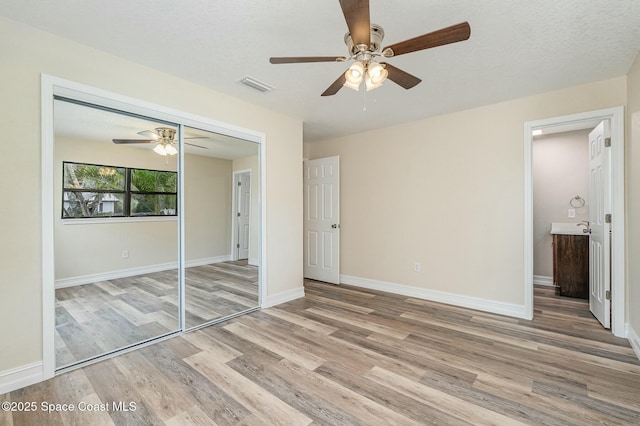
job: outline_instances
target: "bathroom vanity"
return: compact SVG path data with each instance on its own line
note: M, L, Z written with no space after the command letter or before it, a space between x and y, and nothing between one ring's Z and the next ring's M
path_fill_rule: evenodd
M589 298L589 234L583 232L584 226L579 226L575 223L553 223L551 231L553 243L553 277L554 285L558 286L562 296L581 298Z

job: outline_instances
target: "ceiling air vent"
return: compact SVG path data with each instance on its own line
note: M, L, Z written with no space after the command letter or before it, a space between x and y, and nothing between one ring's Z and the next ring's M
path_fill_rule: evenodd
M262 92L267 92L272 91L273 87L267 84L253 78L249 76L245 76L242 80L239 81L244 85L249 87Z

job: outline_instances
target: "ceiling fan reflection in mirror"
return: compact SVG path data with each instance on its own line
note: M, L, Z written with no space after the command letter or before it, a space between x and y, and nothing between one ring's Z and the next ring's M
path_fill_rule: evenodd
M153 151L162 156L170 156L174 155L178 152L177 150L175 137L176 133L176 129L167 127L160 127L155 129L155 131L147 130L136 133L138 134L152 139L112 139L113 143L118 144L135 144L156 143L156 145L153 149ZM207 147L185 142L186 145L204 149L208 149ZM201 137L195 137L193 138L184 138L187 139L201 139Z
M270 63L275 64L321 62L344 62L352 59L356 60L348 70L323 92L322 96L334 95L344 86L357 91L364 80L366 91L380 87L387 78L404 88L409 89L420 83L420 79L385 62L376 62L377 57L390 58L404 54L467 40L470 36L470 27L468 22L464 22L397 43L391 45L381 49L381 43L384 37L384 30L378 25L370 23L369 0L339 0L347 25L349 32L345 35L344 40L350 56L280 57L270 57Z

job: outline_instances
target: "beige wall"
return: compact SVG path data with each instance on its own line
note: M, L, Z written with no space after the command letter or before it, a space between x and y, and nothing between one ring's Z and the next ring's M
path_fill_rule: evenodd
M249 263L255 263L259 257L259 192L260 183L259 160L258 155L240 158L233 161L233 171L251 170L251 178L250 183L251 191L250 232Z
M308 143L305 151L311 159L337 155L341 157L341 268L343 274L520 305L524 304L523 202L524 196L524 122L533 120L623 105L626 101L626 77L613 79L575 87L354 135ZM413 272L414 261L421 262L421 272Z
M204 156L192 155L185 155L184 167L185 185L185 258L187 262L196 260L222 256L231 255L232 188L232 161Z
M254 130L266 133L266 227L268 296L299 288L302 284L302 121L261 108L197 85L88 47L63 39L0 17L1 96L0 101L0 125L3 130L3 141L0 145L0 156L6 163L0 172L0 192L9 203L0 213L0 222L4 224L0 249L0 343L0 372L39 361L42 357L41 195L40 86L41 73L47 74Z
M56 137L55 154L55 192L54 196L55 234L55 271L57 280L121 270L173 263L178 261L178 218L167 218L161 221L110 222L85 224L77 220L64 220L60 219L61 201L62 162L66 161L177 171L177 157L161 157L148 150L105 143L90 142ZM231 255L232 172L234 161L205 156L185 154L185 258L187 262L222 256ZM252 166L257 173L257 155L243 162L247 167ZM123 259L121 255L123 250L129 251L129 258ZM255 189L255 210L257 211L258 193ZM257 245L258 231L256 226L254 239ZM257 213L254 220L259 224Z
M552 246L552 240L550 230L552 222L578 223L589 218L589 153L588 136L590 129L555 134L536 136L532 143L533 212L534 275L553 277ZM573 208L576 214L575 218L568 218L568 209L571 209L570 202L577 194L585 200L585 206L581 208Z
M627 178L626 182L627 208L626 216L627 256L627 303L628 321L630 326L639 337L640 335L640 264L638 260L640 256L640 125L640 53L629 72L627 90L628 97L627 110L627 141L626 160Z
M86 224L78 220L61 220L62 182L62 162L67 161L130 167L136 167L176 171L176 158L171 158L171 164L165 164L164 159L155 162L153 156L149 155L150 151L104 143L100 143L56 137L55 143L54 188L54 232L55 250L54 255L56 280L165 263L177 261L177 221L173 218L157 222L101 223ZM123 250L128 250L130 255L129 259L122 259L121 254Z

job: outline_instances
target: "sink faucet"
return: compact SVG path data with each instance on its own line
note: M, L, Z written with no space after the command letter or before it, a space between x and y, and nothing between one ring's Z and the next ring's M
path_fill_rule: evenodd
M591 232L591 230L589 226L589 221L581 221L581 222L576 224L576 226L582 226L586 227L581 231L586 234L587 234Z

